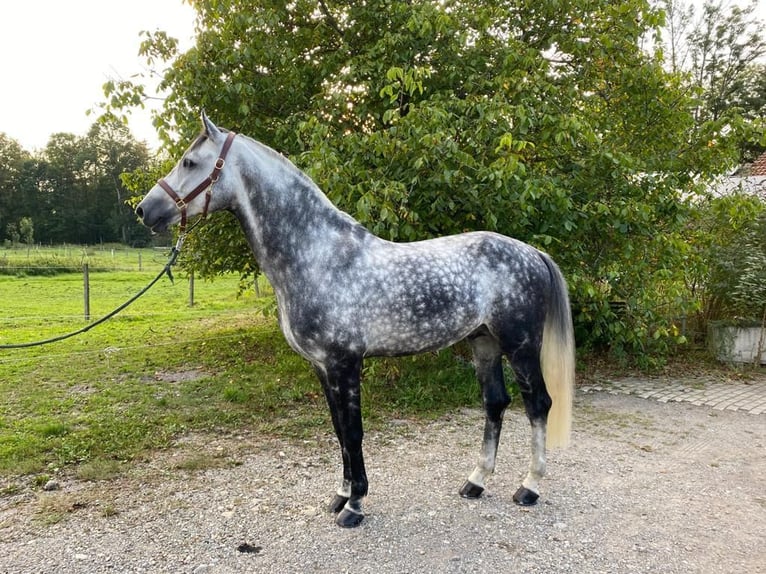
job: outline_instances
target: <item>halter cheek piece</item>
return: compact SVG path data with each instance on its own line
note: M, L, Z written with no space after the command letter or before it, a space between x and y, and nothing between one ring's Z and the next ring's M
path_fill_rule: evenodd
M187 219L187 207L203 190L206 194L204 209L202 215L202 220L207 217L209 205L214 184L218 181L221 172L225 164L225 159L236 133L230 131L221 149L218 159L216 160L214 168L210 175L193 190L184 197L182 199L163 178L158 181L158 185L170 196L181 213L180 232L183 233L186 231Z

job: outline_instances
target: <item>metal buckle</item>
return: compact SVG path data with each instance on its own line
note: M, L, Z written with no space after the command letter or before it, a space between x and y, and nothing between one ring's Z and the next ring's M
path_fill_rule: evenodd
M175 203L176 207L180 210L184 210L187 206L186 202L181 198L179 198Z

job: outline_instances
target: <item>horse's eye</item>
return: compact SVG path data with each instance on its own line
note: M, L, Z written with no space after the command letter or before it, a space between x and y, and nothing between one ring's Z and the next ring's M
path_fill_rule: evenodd
M187 168L192 168L195 166L195 162L188 158L183 158L182 163L182 167Z

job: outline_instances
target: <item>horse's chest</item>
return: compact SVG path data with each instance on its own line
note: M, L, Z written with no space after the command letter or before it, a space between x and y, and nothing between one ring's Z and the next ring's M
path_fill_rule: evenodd
M349 317L350 313L339 313L328 300L315 291L307 290L297 296L287 297L278 301L279 319L280 327L288 343L294 350L305 358L315 363L322 363L330 352L360 349L359 335L349 328L349 322L343 317Z

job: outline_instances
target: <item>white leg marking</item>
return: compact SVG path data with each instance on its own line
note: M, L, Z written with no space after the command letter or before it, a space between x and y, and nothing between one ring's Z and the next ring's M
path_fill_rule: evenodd
M340 486L337 491L337 495L349 499L351 496L351 481L344 480Z
M539 493L539 483L546 471L546 453L545 449L546 437L546 431L544 423L535 421L532 425L532 435L531 444L532 456L529 471L522 484L526 488L536 493Z
M353 514L362 515L364 514L361 510L360 508L355 508L352 506L350 501L344 506L344 510L353 513Z
M489 476L494 472L496 460L496 453L497 447L496 442L493 440L482 445L481 454L479 462L469 477L469 481L474 484L483 488Z
M482 469L478 465L470 475L468 479L469 481L477 486L484 488L485 484L485 475Z

